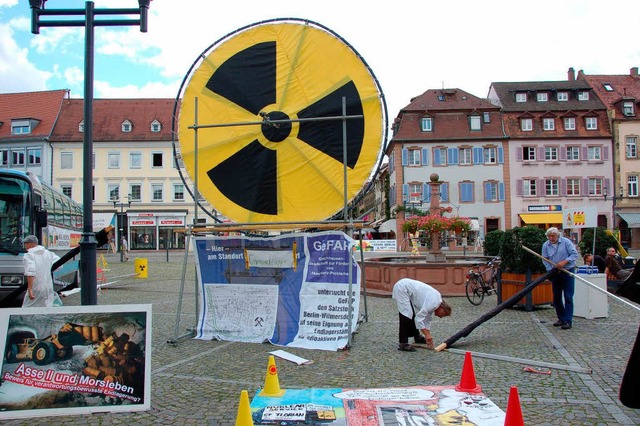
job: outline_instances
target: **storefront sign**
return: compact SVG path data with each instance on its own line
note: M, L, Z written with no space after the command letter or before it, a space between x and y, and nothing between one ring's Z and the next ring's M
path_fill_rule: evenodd
M557 212L562 211L562 205L532 205L528 206L527 211L532 212Z

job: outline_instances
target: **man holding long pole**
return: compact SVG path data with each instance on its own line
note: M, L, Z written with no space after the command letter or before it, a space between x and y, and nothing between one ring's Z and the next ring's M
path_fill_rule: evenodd
M543 263L547 271L551 270L555 267L564 269L570 272L574 272L577 259L579 255L572 241L569 239L560 235L560 231L556 227L551 227L545 232L548 239L542 246L542 255L545 259ZM553 325L562 329L567 330L572 328L573 308L573 299L575 288L575 277L571 274L567 274L557 273L549 278L552 284L553 302L558 319Z

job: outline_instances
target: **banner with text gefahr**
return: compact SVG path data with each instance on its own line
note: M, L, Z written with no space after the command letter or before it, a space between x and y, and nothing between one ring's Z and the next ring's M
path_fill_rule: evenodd
M359 308L361 273L359 265L352 256L351 249L355 241L342 232L329 231L310 234L290 234L283 236L264 238L244 237L195 237L197 273L199 282L199 319L196 338L206 340L216 339L229 341L262 343L268 341L275 345L313 349L338 350L347 346L349 334L349 316L351 320L351 332L356 331Z
M0 328L6 337L0 341L3 355L0 388L0 419L42 416L88 414L94 412L123 412L148 410L150 406L151 324L151 305L95 305L43 308L0 309Z

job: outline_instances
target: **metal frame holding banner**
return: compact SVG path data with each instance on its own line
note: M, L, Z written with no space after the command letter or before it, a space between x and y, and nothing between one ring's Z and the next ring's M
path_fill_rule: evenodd
M3 355L0 388L0 419L63 415L78 415L96 412L122 412L150 410L151 380L151 305L137 305L71 306L47 308L0 309L0 328L6 336L0 343Z
M267 340L275 345L313 349L338 350L347 346L351 332L355 331L358 322L361 278L360 267L352 258L351 250L356 242L342 232L328 231L309 234L292 234L270 238L232 237L195 237L195 244L200 314L195 338L261 343Z

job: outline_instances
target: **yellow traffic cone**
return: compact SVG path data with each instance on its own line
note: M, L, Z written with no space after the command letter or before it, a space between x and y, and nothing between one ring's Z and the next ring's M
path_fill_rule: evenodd
M252 418L252 416L249 399L247 390L242 390L241 393L240 398L236 420L235 426L253 426L254 424Z
M285 390L281 390L280 387L278 378L277 369L274 356L270 354L267 368L264 388L259 394L259 396L274 397L279 397L285 394Z

